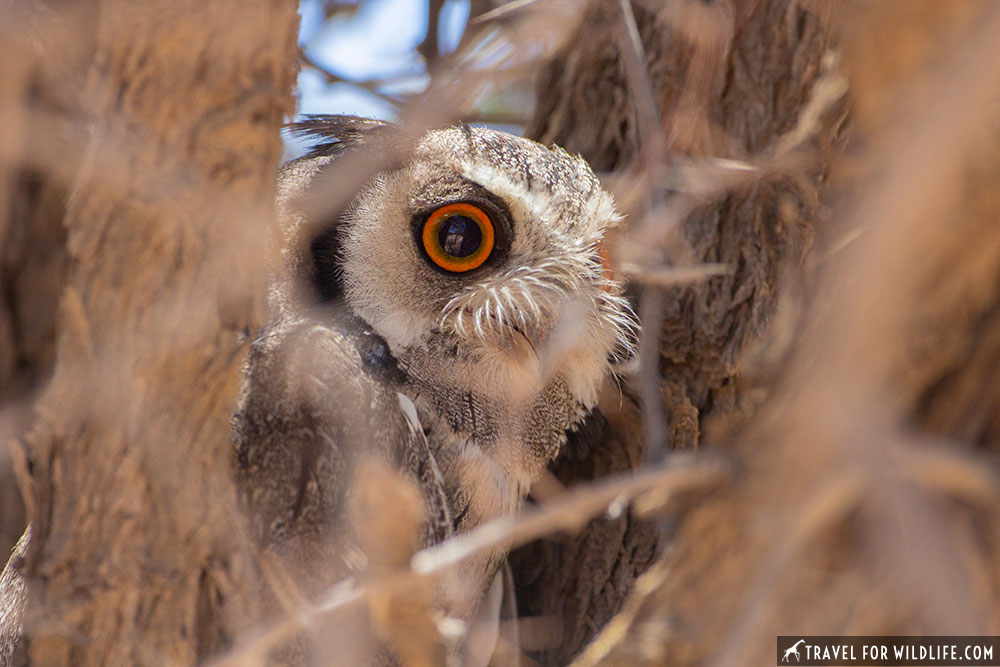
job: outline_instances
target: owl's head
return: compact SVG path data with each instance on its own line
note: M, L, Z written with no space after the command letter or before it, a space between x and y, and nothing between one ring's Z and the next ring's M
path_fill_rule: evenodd
M613 203L586 162L563 151L490 129L462 126L429 131L399 164L378 173L362 187L348 207L311 235L313 281L321 298L340 300L384 339L401 365L420 375L430 357L439 359L438 374L453 368L455 379L496 394L502 386L534 393L552 377L561 377L576 399L586 406L594 405L599 384L614 357L629 354L636 321L610 269L602 246L608 229L620 222ZM364 149L363 134L378 129L374 122L361 128L340 117L313 120L305 129L328 139L307 158L322 167L345 152Z

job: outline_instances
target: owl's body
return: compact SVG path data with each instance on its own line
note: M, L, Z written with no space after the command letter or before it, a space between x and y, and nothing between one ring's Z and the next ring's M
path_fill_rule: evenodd
M606 229L618 221L612 202L586 164L564 152L488 129L463 127L429 131L401 163L370 178L346 208L322 223L304 203L332 164L366 148L366 135L390 131L374 122L327 116L308 123L307 130L323 142L310 156L286 165L279 178L279 205L285 232L284 266L272 289L273 319L253 346L235 431L243 487L264 543L305 573L350 532L343 509L355 460L372 452L394 463L421 486L429 518L422 533L425 546L519 508L529 488L594 406L612 354L628 346L632 317L618 287L604 267L600 248ZM504 554L500 551L465 567L464 592L444 594L445 613L466 618L473 613Z

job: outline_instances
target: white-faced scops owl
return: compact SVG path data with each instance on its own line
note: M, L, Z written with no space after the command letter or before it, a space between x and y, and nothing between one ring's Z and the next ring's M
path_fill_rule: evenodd
M433 130L401 149L392 125L350 117L315 117L297 128L317 142L307 156L284 165L279 176L279 208L283 237L282 259L270 292L270 319L251 346L234 429L240 486L262 545L277 557L305 591L316 591L359 567L351 554L349 504L355 464L364 456L379 456L417 484L426 507L420 547L433 544L496 517L516 512L536 480L595 406L599 390L634 339L634 319L602 251L606 232L620 221L612 199L582 158L492 129L464 126ZM442 593L444 612L458 618L473 614L506 554L500 550L465 566L462 591ZM390 155L336 211L315 204L317 191L338 187L326 176L366 151Z

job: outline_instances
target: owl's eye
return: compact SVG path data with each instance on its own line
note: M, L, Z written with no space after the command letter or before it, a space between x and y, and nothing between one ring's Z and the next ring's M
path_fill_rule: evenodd
M490 255L494 245L495 236L493 224L489 216L477 206L467 203L454 203L442 207L431 213L423 227L422 242L427 255L434 264L447 271L457 273L469 271L482 265Z

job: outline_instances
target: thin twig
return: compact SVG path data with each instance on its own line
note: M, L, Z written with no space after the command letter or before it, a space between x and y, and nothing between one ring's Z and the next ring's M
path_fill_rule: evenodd
M668 446L666 416L660 385L660 374L659 370L661 333L664 321L664 291L659 285L645 285L640 293L639 308L639 317L641 324L638 349L639 365L638 378L641 413L646 449L645 455L648 462L660 462L666 455Z
M207 667L241 667L248 664L256 664L272 650L294 637L297 633L313 624L317 618L324 614L347 609L363 601L364 591L353 579L347 579L331 587L318 603L313 604L305 601L300 604L298 614L288 614L281 620L268 627L252 638L237 645L220 658L209 663Z
M444 0L429 0L427 15L427 28L424 39L416 46L416 51L424 57L427 70L431 71L435 69L441 58L440 48L438 36L441 14L444 4Z
M574 530L596 515L606 510L613 503L625 503L639 495L655 489L661 492L681 493L721 482L728 472L728 466L718 459L713 460L689 455L678 455L670 464L633 475L615 476L594 484L572 489L550 501L515 517L507 516L494 519L481 525L472 531L423 550L412 556L411 565L413 572L427 575L439 572L474 556L491 551L500 546L512 548L557 531Z
M836 474L813 492L803 506L788 520L783 522L767 556L758 560L762 566L745 587L748 592L739 620L728 632L719 652L714 657L710 664L716 667L738 664L742 655L747 655L746 648L753 637L758 637L773 613L775 597L780 589L777 583L804 549L820 534L842 520L861 502L872 486L872 476L862 469L854 468Z
M714 276L732 274L734 269L730 264L712 263L686 267L671 267L667 268L647 267L635 263L626 262L617 267L631 281L661 288L679 286L703 281Z
M395 108L406 101L407 96L395 96L385 92L381 89L389 82L404 77L388 77L381 79L375 79L355 80L332 71L316 61L306 53L304 49L300 49L300 59L303 64L316 70L323 76L327 84L345 84L360 88L378 97Z
M689 455L674 458L669 465L634 475L621 475L572 489L556 498L518 516L498 518L481 525L474 530L418 552L411 560L411 569L388 573L375 580L359 583L353 578L342 581L332 587L315 603L303 603L295 614L290 614L210 664L210 667L235 667L262 656L314 623L320 616L349 609L362 602L370 594L398 593L471 558L502 546L511 548L557 531L577 528L612 505L618 506L650 491L673 494L693 491L721 483L728 475L730 467L720 459Z
M537 4L540 0L512 0L512 1L474 17L469 21L470 25L478 25L507 18L518 12L528 8L533 5Z
M655 151L654 155L659 155L656 135L660 134L660 114L649 76L645 52L629 0L618 0L617 6L621 21L619 52L623 61L627 83L636 111L638 146L647 146Z
M661 117L649 75L645 51L632 9L630 0L618 0L617 7L620 23L618 33L619 51L636 116L636 137L640 161L646 162L646 167L659 172L665 161L666 140L660 124ZM664 314L664 295L660 286L647 283L640 293L639 314L642 326L639 343L639 366L638 382L647 461L659 461L665 457L668 445L666 415L660 390L659 367L659 351ZM665 209L667 201L666 191L661 183L649 183L647 194L647 218Z
M819 132L823 117L844 99L848 90L848 81L840 69L840 55L831 49L822 58L822 73L813 84L808 102L800 111L795 127L777 139L773 153L777 158L801 148Z

